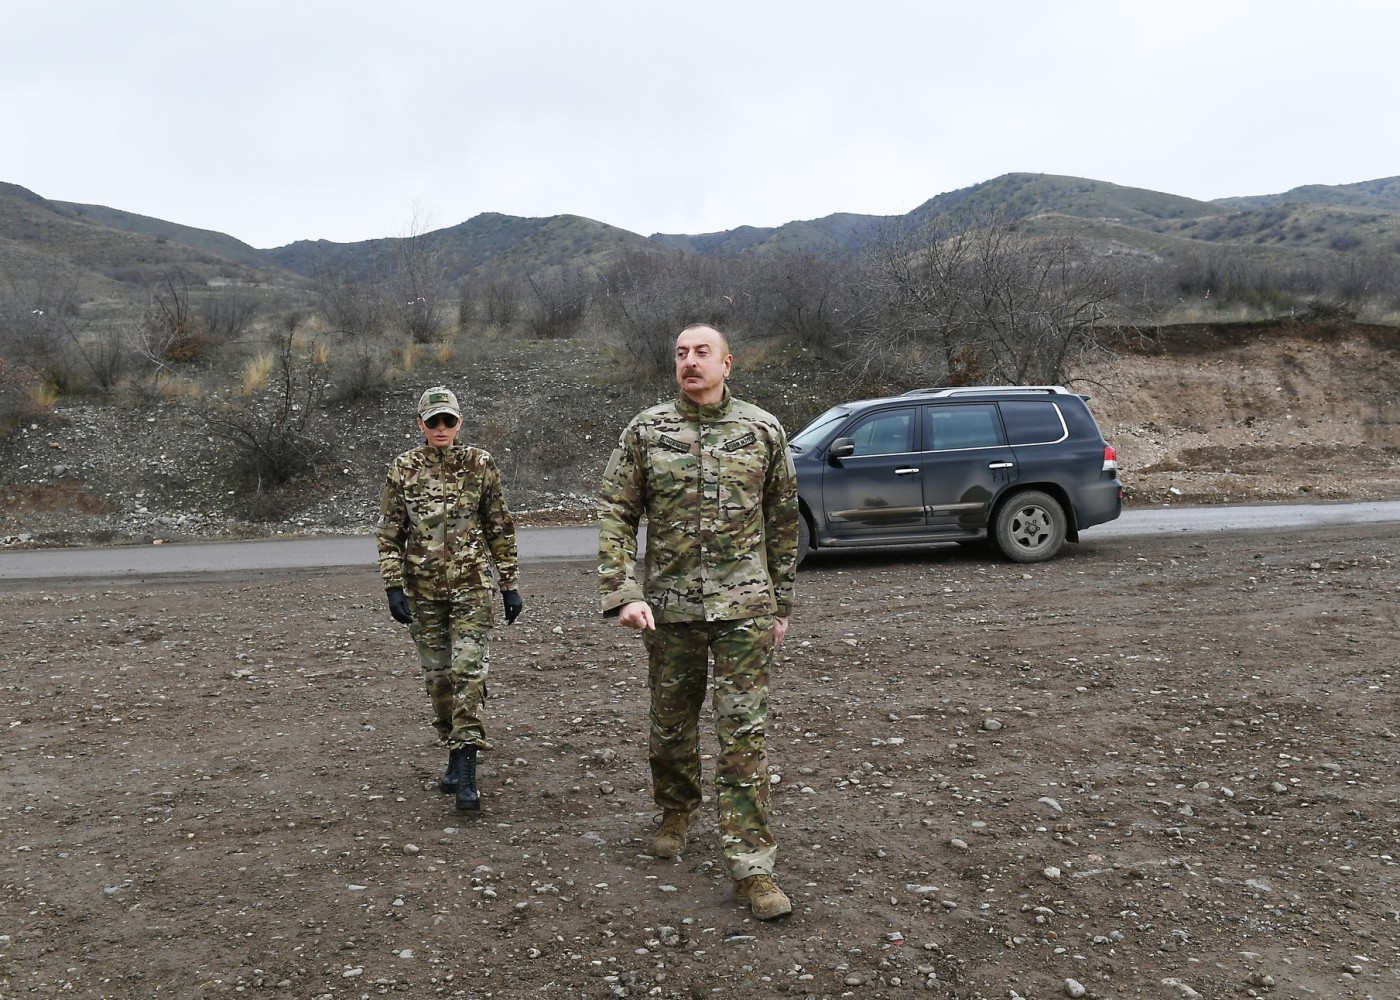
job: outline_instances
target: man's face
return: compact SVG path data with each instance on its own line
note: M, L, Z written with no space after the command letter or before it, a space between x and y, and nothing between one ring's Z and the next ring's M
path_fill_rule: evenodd
M426 422L420 418L418 424L423 433L428 444L434 447L443 448L451 446L461 427L460 421L449 414L436 414ZM447 426L450 420L452 426Z
M732 360L722 336L712 328L700 327L683 332L677 339L675 356L677 381L682 391L693 403L704 404L718 402L723 396L724 381L730 372Z

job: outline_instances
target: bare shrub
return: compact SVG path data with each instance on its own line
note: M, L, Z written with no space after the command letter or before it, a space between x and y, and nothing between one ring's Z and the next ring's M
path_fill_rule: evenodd
M54 272L23 281L11 278L9 294L0 298L0 353L37 371L44 382L66 393L93 387L106 392L117 386L129 359L125 329L120 323L93 324L83 314L76 278Z
M382 339L388 328L388 313L383 282L371 271L341 266L316 266L313 272L313 284L326 322L332 331L354 341Z
M520 311L521 290L520 283L514 275L499 269L488 273L483 282L484 294L484 312L487 323L502 329L508 328L516 322Z
M193 361L203 355L212 344L212 340L197 320L191 305L188 278L181 269L153 276L147 286L149 301L139 329L137 348L142 356L159 372L171 364Z
M566 339L575 335L581 327L587 314L589 299L588 282L583 274L576 269L538 272L527 276L526 281L533 295L533 301L527 313L526 325L533 336L545 339Z
M241 338L248 328L259 309L259 302L245 290L234 287L206 299L199 307L199 325L218 343L228 343Z
M393 364L389 351L382 341L364 337L356 337L345 341L341 348L330 354L330 385L327 390L332 399L349 401L376 398L387 392L392 380Z
M1343 303L1331 302L1318 300L1308 303L1304 311L1298 315L1298 319L1307 322L1335 326L1354 323L1358 317L1356 311Z
M315 423L330 383L325 354L314 343L304 350L297 350L294 328L289 325L279 337L275 360L265 388L233 400L222 400L205 415L210 435L222 441L229 456L229 466L240 489L257 495L300 478L315 478L319 464L329 453L329 446L319 433Z

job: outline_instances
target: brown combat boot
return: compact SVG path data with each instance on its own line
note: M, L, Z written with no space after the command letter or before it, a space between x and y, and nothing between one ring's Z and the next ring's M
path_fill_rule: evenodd
M654 839L652 849L654 856L664 859L674 858L684 847L686 842L685 833L694 817L694 813L667 810L664 814Z
M761 920L769 920L788 915L792 912L791 902L778 886L771 874L754 874L740 880L736 883L736 896L748 902L754 916Z

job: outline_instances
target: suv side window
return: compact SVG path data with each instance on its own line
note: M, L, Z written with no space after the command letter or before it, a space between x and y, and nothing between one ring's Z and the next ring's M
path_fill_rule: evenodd
M848 434L855 442L854 455L860 456L907 453L913 450L911 431L914 426L912 407L878 412L856 425Z
M971 404L932 405L926 407L926 438L929 450L944 451L998 446L1004 444L995 402Z
M1050 401L1012 400L1000 403L1010 445L1050 444L1065 440L1068 436L1068 431L1058 406Z

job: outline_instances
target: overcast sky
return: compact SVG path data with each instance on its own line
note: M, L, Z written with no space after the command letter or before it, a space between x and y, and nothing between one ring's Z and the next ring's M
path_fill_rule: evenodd
M831 213L902 214L936 195L1017 171L1074 175L1203 199L1280 192L1300 185L1349 183L1400 174L1399 4L1388 0L1001 0L707 0L682 4L659 0L237 0L0 0L0 178L55 200L98 204L227 233L263 249L302 239L359 240L455 225L485 211L532 217L573 213L640 233L701 233L822 217Z

